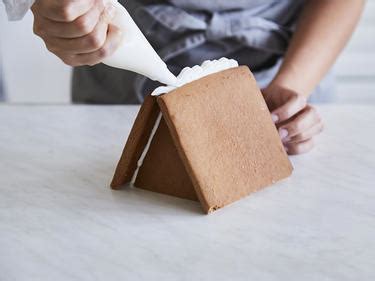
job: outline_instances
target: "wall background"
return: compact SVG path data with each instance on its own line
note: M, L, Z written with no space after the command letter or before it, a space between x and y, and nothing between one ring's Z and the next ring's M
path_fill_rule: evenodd
M22 21L8 22L2 1L0 1L0 59L3 65L3 77L6 96L6 101L12 103L70 103L70 68L62 63L57 57L47 51L42 40L33 34L32 29L33 18L30 11Z
M6 101L10 103L70 103L70 68L61 63L58 58L46 51L43 42L32 33L32 16L29 12L21 22L8 22L6 18L5 9L0 0L0 64L2 60L4 86L6 94ZM375 103L375 1L367 1L365 11L359 26L352 39L339 59L335 67L337 76L339 103Z

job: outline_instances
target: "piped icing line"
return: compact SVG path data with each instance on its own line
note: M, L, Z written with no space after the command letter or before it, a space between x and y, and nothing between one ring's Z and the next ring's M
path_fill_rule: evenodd
M169 92L192 81L197 80L205 76L238 66L238 62L236 60L223 57L218 60L208 60L204 61L201 65L196 65L192 67L185 67L180 73L177 78L176 86L172 85L161 86L157 88L152 92L151 96L158 96Z
M162 113L160 111L153 127L148 140L137 163L137 167L132 177L130 184L134 187L134 184L136 180L140 167L141 167L149 149L153 138L156 133L157 129L158 128L162 117Z
M152 92L151 96L158 96L169 92L175 89L193 81L201 78L205 76L225 70L231 68L237 67L238 63L236 60L223 57L218 60L208 60L204 61L201 65L196 65L192 67L185 67L180 73L177 77L177 81L176 86L169 85L161 86L157 88ZM140 169L146 156L149 149L154 136L159 126L162 117L162 113L160 111L151 132L151 133L147 142L137 163L137 167L133 175L130 184L133 188L136 180Z

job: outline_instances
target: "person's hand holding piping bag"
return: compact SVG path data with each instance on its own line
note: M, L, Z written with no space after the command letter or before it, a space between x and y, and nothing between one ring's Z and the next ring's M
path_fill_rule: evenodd
M298 154L306 152L312 149L314 145L313 138L323 130L323 123L316 109L307 102L309 95L329 69L333 63L352 33L363 9L364 1L318 0L308 2L300 16L299 23L291 41L282 65L274 80L262 91L287 152L291 154Z
M121 31L116 26L109 24L115 13L113 5L102 0L36 0L31 9L34 15L34 33L43 39L48 49L57 56L65 63L72 66L89 65L94 65L100 62L106 57L112 54L116 49L121 40Z

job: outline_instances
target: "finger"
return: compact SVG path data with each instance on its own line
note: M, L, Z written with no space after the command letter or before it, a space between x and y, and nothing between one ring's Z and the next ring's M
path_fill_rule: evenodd
M98 2L102 4L95 5L85 14L79 17L72 22L64 23L66 22L57 22L41 16L35 17L34 22L34 33L42 37L47 35L59 38L75 38L84 36L92 32L99 20L104 8L104 6L101 1Z
M314 146L314 142L312 138L302 142L294 143L292 143L284 145L286 150L288 154L292 155L305 153L311 150Z
M321 121L316 111L312 106L308 105L306 107L295 116L288 121L286 123L279 127L279 132L282 139L287 140L309 129Z
M120 29L113 25L109 25L107 38L105 44L98 50L94 52L85 54L80 54L73 56L65 57L67 58L63 61L67 64L72 66L89 65L94 65L101 62L106 57L110 56L116 50L120 43L122 39L122 34Z
M94 5L97 2L101 2L101 0L71 0L49 1L42 1L38 0L40 1L36 1L32 7L33 14L37 13L44 17L54 21L65 22L72 22L80 16L87 13Z
M263 91L262 89L262 94L265 101L270 112L271 112L277 108L277 106L274 99L272 98L272 94L269 93L268 90L264 89ZM272 118L274 122L277 122L279 118L279 117L275 115L276 116Z
M306 101L305 97L296 94L292 96L281 106L272 111L272 115L274 116L273 120L277 120L277 124L278 123L285 121L293 116L303 109L306 105Z
M322 132L324 128L323 122L320 121L320 122L316 124L312 127L306 131L296 135L289 140L288 139L287 143L291 144L305 141L311 138L312 138Z
M45 38L46 43L49 50L56 53L71 55L86 53L90 53L100 49L104 44L106 40L108 25L107 21L101 16L93 31L90 33L82 37L70 39L58 38L54 37L50 38Z

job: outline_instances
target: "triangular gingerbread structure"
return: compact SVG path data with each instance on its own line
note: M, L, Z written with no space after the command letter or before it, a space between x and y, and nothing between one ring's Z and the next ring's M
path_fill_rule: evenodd
M139 188L192 200L199 200L205 212L211 212L290 175L292 171L292 167L284 150L277 131L271 119L269 111L253 76L245 65L206 76L158 97L147 96L139 112L129 136L111 184L115 190L135 178L134 185ZM143 164L137 170L137 162L143 157Z

